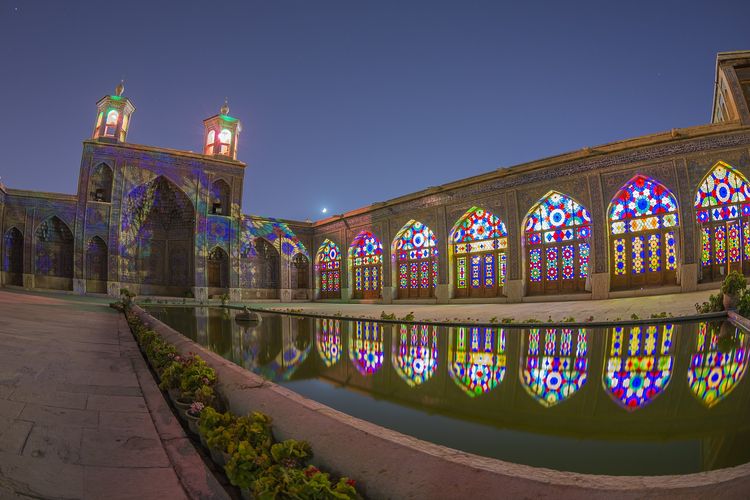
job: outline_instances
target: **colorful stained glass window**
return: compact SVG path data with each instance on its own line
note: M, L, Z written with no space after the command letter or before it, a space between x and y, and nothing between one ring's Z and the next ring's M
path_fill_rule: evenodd
M701 262L703 266L707 266L711 264L711 229L707 227L701 227L701 237L702 247L701 258Z
M107 115L106 124L106 125L111 126L115 126L117 123L119 116L119 112L116 110L110 110Z
M498 265L505 265L505 254L508 244L506 227L502 221L491 213L477 207L473 207L463 215L451 232L450 240L455 260L457 281L456 286L458 290L469 289L463 277L468 273L469 284L472 289L493 289L497 286L503 286L505 281L497 277L504 278L503 270L498 269Z
M613 328L610 334L610 348L609 357L605 360L604 386L613 399L626 409L631 411L643 407L664 391L671 378L673 367L673 357L671 353L674 324L644 326L618 327Z
M723 162L718 162L708 173L699 186L696 194L695 207L699 213L712 207L738 204L741 211L744 203L750 201L750 190L747 180L744 176L729 165ZM703 221L699 215L698 222L706 222L708 218Z
M383 255L382 244L378 238L368 231L362 231L356 236L351 245L349 251L349 257L353 275L354 275L355 293L357 296L366 291L375 292L380 291L380 280Z
M673 232L668 232L664 234L665 242L665 265L666 269L672 271L677 269L676 245L675 236Z
M375 322L360 321L356 321L350 333L349 344L349 355L350 359L356 368L362 375L367 376L375 373L382 367L384 358L383 332L382 327Z
M399 289L405 289L434 288L437 284L437 244L433 232L425 225L417 221L411 221L400 230L394 241L393 248L393 258L400 263L405 262L409 264L407 269L402 269L399 263ZM407 272L402 274L402 270Z
M715 264L722 264L726 263L726 228L723 226L716 226L714 229L714 246Z
M430 325L402 325L398 329L398 335L393 341L392 363L397 374L411 387L421 385L431 378L437 367L438 360L437 337L437 327Z
M459 327L451 330L449 345L449 374L459 388L472 398L488 392L503 380L506 370L506 359L505 348L506 334L504 329L477 327Z
M340 330L341 324L340 320L328 319L316 319L316 344L319 355L325 366L330 367L336 364L340 358L342 344Z
M729 395L745 375L748 361L748 336L746 332L737 328L730 337L720 338L719 331L719 325L710 325L706 323L700 323L697 338L697 346L696 353L691 357L691 361L687 376L690 389L706 407L711 408ZM719 342L726 342L731 348L719 350Z
M728 254L730 262L740 262L740 227L739 222L736 222L729 224L727 231Z
M621 238L613 240L614 262L614 275L625 275L627 272L627 267L626 246L625 239Z
M610 221L618 221L639 218L649 216L659 216L647 225L636 227L640 230L655 229L661 217L663 227L677 226L677 203L675 198L669 190L654 180L642 175L638 175L617 193L610 206L609 217ZM675 217L663 218L668 214L674 214Z
M231 141L232 134L230 130L226 129L222 129L220 133L219 134L219 139L222 144L229 144Z
M476 207L474 207L465 214L453 230L451 236L451 244L477 242L487 240L494 240L507 237L507 231L505 225L500 219L489 212ZM507 243L501 247L506 248Z
M341 256L337 245L329 240L325 240L317 252L315 268L319 278L319 285L321 292L333 292L335 293L340 291L340 262Z
M456 257L457 273L457 287L463 289L467 288L467 280L466 269L467 257Z
M661 251L660 234L651 234L648 238L648 264L650 272L657 272L661 270Z
M587 333L585 329L548 329L544 331L537 329L530 329L527 340L527 349L521 361L521 379L527 392L543 406L551 407L571 397L582 388L587 379Z
M578 278L585 278L588 274L588 264L590 252L588 241L591 235L591 217L587 210L577 202L561 193L551 192L541 200L529 211L524 221L526 247L528 252L529 274L529 282L536 283L544 281L570 280ZM543 255L537 245L546 245ZM544 258L544 273L542 273L541 259Z

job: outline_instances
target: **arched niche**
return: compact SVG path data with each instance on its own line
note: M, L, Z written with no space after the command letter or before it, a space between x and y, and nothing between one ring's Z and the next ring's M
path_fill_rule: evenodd
M113 170L105 163L99 163L94 169L90 178L89 200L99 202L111 202L113 176Z

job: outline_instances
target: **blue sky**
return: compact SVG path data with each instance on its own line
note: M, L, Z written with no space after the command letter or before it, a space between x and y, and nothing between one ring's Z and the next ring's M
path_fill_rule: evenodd
M76 192L82 140L90 135L95 115L95 102L125 78L126 94L137 106L128 140L135 143L198 151L201 145L203 119L216 113L226 95L233 115L244 122L238 158L247 163L243 210L248 213L296 219L319 219L324 206L330 215L475 174L584 147L671 129L709 123L716 52L750 49L750 2L568 2L292 0L201 2L185 1L119 2L0 0L0 176L8 187L72 193Z

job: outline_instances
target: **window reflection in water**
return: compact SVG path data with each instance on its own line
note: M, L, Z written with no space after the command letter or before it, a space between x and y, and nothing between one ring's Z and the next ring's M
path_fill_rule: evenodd
M531 396L544 406L551 407L573 396L587 381L587 357L588 347L586 329L546 329L542 338L542 329L530 329L526 344L528 348L521 366L521 377L524 387Z
M613 398L627 410L632 411L642 408L663 392L670 381L673 369L672 344L673 324L660 325L619 327L613 328L610 333L610 355L606 362L604 377L604 386Z
M325 366L329 368L336 364L340 359L342 343L341 334L341 324L340 320L326 319L316 319L316 345L318 353Z
M449 374L456 384L470 397L478 396L488 392L503 380L506 370L506 356L505 352L506 340L505 329L480 327L459 327L450 329L449 348Z
M697 340L696 353L692 355L690 366L687 376L690 389L706 407L711 408L731 393L738 383L744 376L747 366L747 358L748 336L745 332L729 324L724 324L726 332L722 332L717 324L708 324L704 322L699 325Z
M438 358L437 339L437 327L429 325L402 325L398 326L398 334L394 329L394 337L392 355L392 361L394 369L401 379L411 387L421 385L431 378L437 367Z
M349 343L349 355L352 362L360 373L365 376L373 374L379 370L383 364L384 353L383 334L382 326L375 322L360 321L356 321L352 330L350 330Z

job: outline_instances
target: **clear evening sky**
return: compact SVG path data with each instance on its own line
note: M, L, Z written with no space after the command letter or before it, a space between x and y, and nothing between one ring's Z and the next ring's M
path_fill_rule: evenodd
M329 215L501 167L630 137L709 122L716 52L750 49L750 1L600 1L596 2L359 0L175 1L119 2L0 0L0 177L11 188L76 193L82 140L90 136L95 117L95 102L125 78L126 92L136 106L128 142L201 151L202 119L216 113L227 95L232 114L244 122L238 158L247 163L243 212L296 219L322 219L321 209L327 206Z

